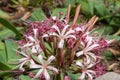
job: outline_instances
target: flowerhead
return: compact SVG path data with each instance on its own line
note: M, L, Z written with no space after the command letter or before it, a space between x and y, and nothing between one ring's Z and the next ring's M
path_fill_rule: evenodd
M76 65L80 67L82 75L81 73L81 75L78 79L78 80L82 80L87 78L89 80L93 80L93 78L96 74L96 72L91 69L95 64L90 63L92 64L85 64L79 61L78 62L77 60Z
M30 63L30 68L33 69L40 69L34 77L35 78L41 77L42 74L44 76L46 80L50 80L50 76L47 70L50 70L56 73L57 75L58 71L57 68L56 68L52 66L50 66L50 64L55 58L55 57L51 55L47 60L48 61L44 62L43 57L40 55L38 55L38 57L40 64L36 64L34 61L31 65Z

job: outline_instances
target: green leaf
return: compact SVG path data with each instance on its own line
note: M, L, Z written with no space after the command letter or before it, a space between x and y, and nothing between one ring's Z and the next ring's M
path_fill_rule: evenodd
M40 63L38 57L34 55L32 55L32 57L36 62Z
M106 52L102 54L104 55L106 60L113 60L114 56L112 52Z
M69 4L74 5L76 2L76 0L65 0L65 6L67 7Z
M7 28L11 30L16 34L19 39L21 39L21 36L19 32L16 28L14 28L16 27L11 24L6 20L2 18L0 18L0 23L3 25Z
M12 0L13 3L17 5L20 3L16 0Z
M120 40L120 36L109 35L108 34L107 39L111 40L110 39Z
M31 78L29 76L25 75L21 75L20 78L20 80L31 80Z
M4 80L14 80L12 77L6 76L5 75Z
M3 44L0 40L0 62L5 63L7 62L5 50L5 47L4 42Z
M17 59L20 59L22 57L16 54L17 46L18 46L16 42L11 40L5 40L6 53L7 57L7 61L9 64L8 65L13 69L18 68L16 66L18 65L17 62L18 64ZM16 61L16 62L15 63L15 61Z
M14 36L15 36L14 32L10 32L12 31L8 29L3 29L1 30L0 31L0 40L2 40L9 37Z
M67 9L68 8L57 8L52 11L52 16L56 16L59 17L59 13L62 12L65 14Z
M89 4L86 2L88 1L78 0L78 3L81 4L81 9L82 13L86 15L86 17L91 17L91 13L89 8Z
M78 80L78 78L80 75L80 73L76 74L67 73L71 80Z
M31 15L31 19L35 21L40 21L45 20L43 19L47 17L45 16L43 11L39 8L40 9L36 9Z
M16 52L18 45L15 41L9 40L5 40L6 50L7 54L7 58L8 60L13 59L19 59L20 57L20 56L16 54Z
M6 13L0 9L0 17L5 18L9 18L10 16Z
M53 47L51 43L51 46L46 42L44 43L48 52L49 53L53 53L52 47Z
M88 4L91 15L95 14L94 13L94 3L95 5L94 0L88 0Z
M96 0L95 3L95 10L98 12L95 12L99 14L97 15L103 16L108 15L108 13L107 9L104 4L104 1L102 0Z
M0 77L2 77L9 74L11 72L5 72L3 71L10 70L12 69L10 67L7 63L6 55L5 50L5 46L1 41L0 44Z
M0 62L0 70L11 70L11 69L7 64Z
M11 72L6 72L6 70L9 70L7 69L4 71L0 71L0 77L2 78L6 77L6 76L11 74ZM6 79L2 79L5 80L10 80L8 78Z
M108 35L112 33L113 32L113 28L110 26L106 26L108 25L104 26L103 26L95 29L92 33L95 32L97 32L101 35Z

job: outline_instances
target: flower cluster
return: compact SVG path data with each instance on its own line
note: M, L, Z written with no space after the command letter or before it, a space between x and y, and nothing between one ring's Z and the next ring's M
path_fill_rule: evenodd
M81 73L81 74L78 78L78 80L82 80L86 79L89 80L93 80L97 74L96 75L97 69L93 69L101 67L101 66L96 65L100 63L101 55L100 53L109 46L110 42L110 41L104 39L103 37L99 36L99 37L91 33L93 25L94 25L98 18L95 16L92 17L85 25L77 24L76 23L77 18L79 13L80 6L78 6L75 17L72 23L73 24L69 24L69 19L70 7L68 7L68 9L67 13L65 17L60 19L55 16L53 16L44 20L40 22L38 21L29 23L29 27L28 31L24 36L24 40L19 41L19 46L18 53L24 57L20 59L19 60L19 69L24 71L27 69L25 68L35 70L35 71L31 73L35 74L33 78L39 78L42 80L50 80L55 79L57 80L57 77L62 74L64 78L62 79L70 80L70 78L66 74L71 72L73 74L77 73ZM76 66L76 68L73 68L73 66ZM37 73L36 71L37 69Z

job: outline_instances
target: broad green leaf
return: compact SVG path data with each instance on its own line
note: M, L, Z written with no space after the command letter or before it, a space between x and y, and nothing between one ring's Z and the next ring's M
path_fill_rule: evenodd
M11 24L6 20L2 18L0 18L0 23L7 28L11 30L16 34L19 39L21 39L21 36L19 32L16 28L16 27Z
M14 80L12 77L6 76L5 75L4 80Z
M59 13L62 12L65 14L67 9L68 8L57 8L52 11L52 16L56 16L59 17Z
M5 47L4 42L3 44L0 40L0 62L5 63L7 62L5 50Z
M79 72L78 74L75 74L67 73L71 80L78 80L78 77L80 76Z
M5 18L9 18L10 16L6 13L0 9L0 17Z
M95 14L94 13L94 4L95 4L94 0L88 0L88 4L91 15Z
M107 39L111 39L120 40L120 36L109 35L108 34Z
M15 38L15 36L16 34L10 30L5 28L6 27L2 27L2 29L0 31L0 40L3 40L8 38L9 37ZM17 30L21 30L23 28L18 27Z
M11 69L8 65L1 62L0 63L0 70L11 70Z
M96 12L99 16L103 16L108 15L108 13L107 9L104 4L104 1L102 0L95 0L95 8L97 12ZM99 4L99 5L98 6L98 4Z
M95 29L92 33L95 32L97 32L101 35L108 35L112 33L113 32L113 28L110 26L102 26L100 27Z
M114 58L114 57L113 53L109 52L107 52L103 53L103 54L106 60L113 60Z
M7 57L7 62L9 66L13 69L16 69L18 64L17 63L19 62L16 60L21 58L22 57L16 54L17 47L17 43L15 41L9 40L5 40L6 53Z
M85 14L87 18L88 17L91 17L91 14L88 3L87 2L87 1L80 0L76 1L81 5L81 12Z
M12 31L8 29L4 29L0 31L0 40L2 40L9 37L14 36L15 36L14 32L10 32Z
M18 67L18 59L22 58L21 57L21 56L16 54L17 47L17 43L15 41L9 40L5 40L5 44L6 52L7 61L6 65L8 65L13 71L13 69L17 69Z
M31 78L29 76L25 75L21 75L20 78L20 80L31 80Z
M36 62L40 63L38 57L34 55L32 55L32 57Z
M48 43L45 42L46 49L48 50L48 54L53 53L52 47L53 47L51 43L51 47Z
M9 74L9 72L5 72L3 71L10 70L12 69L10 67L7 63L6 55L5 51L5 47L3 43L1 41L0 43L0 77L5 75Z
M10 40L5 40L6 49L7 57L8 60L13 59L19 59L20 57L20 56L16 54L17 47L17 45L18 47L17 42Z
M7 68L5 71L0 71L0 77L3 78L7 76L7 75L11 75L11 72L7 72ZM12 80L10 79L6 78L8 79L2 79L5 80Z
M18 5L20 3L16 0L11 0L14 4Z
M41 21L45 19L43 18L47 18L46 17L43 11L41 10L43 9L38 8L40 9L36 9L31 15L31 19L35 21Z
M65 5L66 7L70 4L73 5L78 1L76 0L65 0Z

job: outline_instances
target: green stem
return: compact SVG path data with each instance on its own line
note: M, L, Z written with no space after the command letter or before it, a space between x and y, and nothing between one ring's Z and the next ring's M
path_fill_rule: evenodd
M116 36L118 36L120 33L120 27L119 30L115 33L113 34Z
M60 71L60 80L64 80L64 78L62 77L64 77L61 69Z

